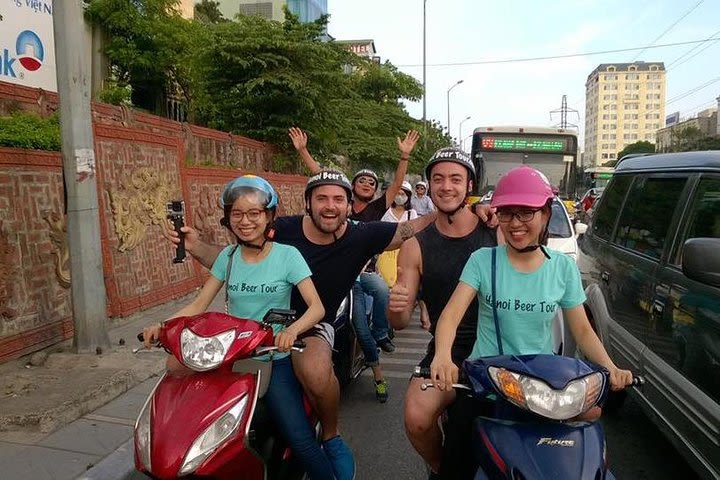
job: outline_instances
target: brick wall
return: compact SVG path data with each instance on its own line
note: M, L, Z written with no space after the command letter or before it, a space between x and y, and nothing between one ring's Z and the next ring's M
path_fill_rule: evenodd
M197 262L191 261L179 265L171 264L175 249L161 237L159 222L165 209L147 208L147 204L162 205L169 200L181 198L185 200L188 222L193 222L206 240L220 245L229 241L226 232L219 224L220 215L217 200L225 183L243 173L263 174L277 189L280 196L280 213L289 214L302 213L305 176L271 173L273 149L270 145L250 139L173 121L124 108L93 103L93 117L103 265L108 302L108 314L113 317L124 316L190 293L204 282L205 271ZM32 352L72 336L72 315L70 289L63 283L61 249L63 218L62 157L56 153L0 148L0 362ZM57 109L57 95L0 82L0 115L20 108L48 116Z

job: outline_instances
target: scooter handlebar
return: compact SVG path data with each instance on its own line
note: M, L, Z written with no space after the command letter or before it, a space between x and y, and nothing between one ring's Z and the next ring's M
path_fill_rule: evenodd
M633 375L631 386L636 387L642 387L646 382L645 378L642 376L637 375Z
M413 377L417 378L421 378L430 379L431 377L431 372L430 367L426 367L416 366L413 373Z

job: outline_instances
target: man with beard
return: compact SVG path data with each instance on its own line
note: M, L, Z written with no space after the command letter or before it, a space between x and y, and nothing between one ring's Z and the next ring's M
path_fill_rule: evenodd
M361 274L353 287L353 305L352 320L357 332L357 336L365 357L366 365L372 369L375 383L376 398L382 403L386 403L388 396L388 384L383 374L377 348L380 347L385 353L394 353L395 347L389 336L390 331L387 316L389 289L385 281L374 269L374 259ZM400 156L392 183L378 198L373 200L379 185L379 179L376 173L369 169L361 169L352 178L352 210L348 218L362 222L380 221L400 191L407 171L408 160L419 138L419 132L410 129L403 140L397 139ZM322 170L307 148L307 135L300 128L292 127L288 132L295 148L313 176ZM372 307L373 313L371 326L367 313L365 294L373 298Z
M433 335L441 312L453 293L464 267L472 252L482 247L496 246L496 233L479 220L474 207L466 208L465 202L475 180L474 165L467 154L456 148L443 148L434 153L425 170L429 183L430 196L438 212L433 224L402 245L398 257L398 275L396 284L391 291L389 303L389 317L393 328L402 329L408 325L417 293L420 287L429 313L430 331ZM439 417L455 399L455 391L421 390L420 386L425 380L413 377L410 382L406 393L404 410L406 433L411 443L431 469L430 479L438 478L443 452L442 441L443 435L438 424ZM469 355L475 342L478 305L476 298L467 311L457 331L452 350L452 359L459 366ZM419 365L428 368L435 354L434 337L428 345L427 354Z
M323 435L322 444L331 462L337 480L349 480L355 477L355 466L352 453L338 434L339 384L333 372L331 351L334 337L332 322L341 302L350 290L364 266L373 256L383 251L397 248L432 221L426 217L398 224L384 222L352 223L347 220L352 189L347 177L339 171L324 170L309 178L305 190L306 216L280 217L274 221L274 241L296 247L304 257L312 273L312 279L323 303L327 315L304 339L307 345L303 354L292 355L293 367L321 422ZM186 249L206 267L211 267L222 248L202 242L196 230L183 226ZM300 316L307 308L297 290L293 290L291 306ZM167 232L174 243L180 242L176 233Z

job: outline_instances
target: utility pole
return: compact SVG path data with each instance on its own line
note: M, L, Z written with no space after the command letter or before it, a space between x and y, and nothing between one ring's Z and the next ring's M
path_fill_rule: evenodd
M579 114L577 110L568 108L567 101L567 96L563 94L560 109L551 111L550 114L551 122L553 113L560 113L560 123L555 125L556 128L566 129L569 127L579 130L577 125L568 123L567 114L571 112L575 113L579 120ZM564 193L566 196L570 196L573 192L570 191L574 183L573 180L576 176L576 169L577 165L572 161L565 164L565 171L562 183L563 184L558 186Z
M58 93L60 100L60 115L64 178L67 192L67 226L71 273L71 285L74 323L74 337L73 348L79 353L98 353L110 347L107 329L106 294L103 273L96 173L90 99L90 69L86 46L90 39L83 23L83 0L54 0L53 5L53 15Z
M426 0L423 0L423 75L423 90L422 94L423 98L423 116L422 120L423 124L423 131L424 145L425 151L427 148L427 128L426 105Z

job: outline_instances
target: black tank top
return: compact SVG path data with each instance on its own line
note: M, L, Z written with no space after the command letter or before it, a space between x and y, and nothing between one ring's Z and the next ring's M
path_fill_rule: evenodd
M464 266L472 253L482 247L492 247L497 245L495 231L489 228L482 222L478 222L477 227L469 234L463 237L448 237L439 232L434 223L429 226L416 235L422 255L422 276L421 280L422 298L426 304L431 324L430 332L434 335L439 316L452 295L457 285ZM472 347L475 341L478 315L478 302L476 297L470 305L457 329L454 346Z

